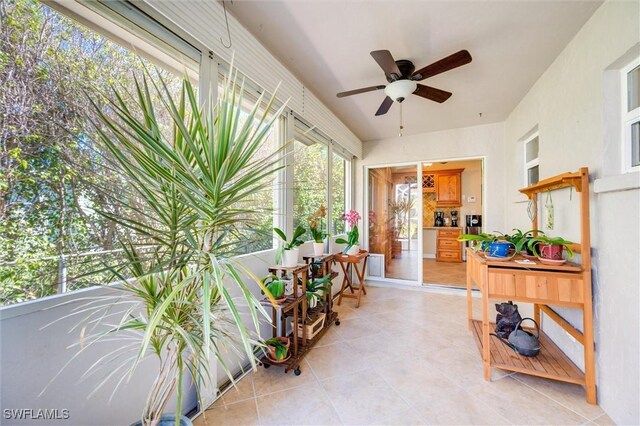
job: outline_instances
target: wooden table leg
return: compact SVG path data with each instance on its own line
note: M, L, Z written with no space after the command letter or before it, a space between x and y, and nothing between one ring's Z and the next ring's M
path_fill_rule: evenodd
M489 317L488 278L488 268L485 264L480 267L480 287L482 295L482 330L483 352L483 363L484 377L486 381L491 381L490 358L490 326Z
M472 292L472 262L475 262L475 259L472 259L471 256L467 256L466 273L466 286L467 306L468 328L472 331L472 325L471 321L473 317Z
M349 282L348 275L347 271L344 264L340 261L340 265L343 272L343 279L339 296L337 303L340 307L343 296L343 294Z

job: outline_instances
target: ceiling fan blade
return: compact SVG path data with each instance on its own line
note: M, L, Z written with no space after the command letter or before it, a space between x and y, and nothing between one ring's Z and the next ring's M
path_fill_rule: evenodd
M395 80L401 77L402 75L391 53L387 50L379 50L370 52L371 55L378 64L383 70L387 76L392 76L394 73L396 77L391 79Z
M367 92L384 89L387 86L383 85L376 85L378 86L374 86L363 88L357 89L349 91L341 92L336 95L339 98Z
M389 97L387 96L383 101L379 108L375 114L375 116L377 116L386 114L392 105L394 101Z
M436 102L441 103L445 102L453 93L442 90L421 84L417 84L417 89L413 93L413 94Z
M462 50L451 55L429 65L413 73L412 80L422 80L461 66L471 62L472 58L470 54L467 50Z

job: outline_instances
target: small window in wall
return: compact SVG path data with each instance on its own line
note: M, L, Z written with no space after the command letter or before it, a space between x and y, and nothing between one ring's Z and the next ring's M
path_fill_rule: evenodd
M622 114L623 168L625 172L640 171L640 58L637 58L622 70L621 80L622 92Z
M539 134L536 132L524 141L525 177L525 187L536 183L539 181Z

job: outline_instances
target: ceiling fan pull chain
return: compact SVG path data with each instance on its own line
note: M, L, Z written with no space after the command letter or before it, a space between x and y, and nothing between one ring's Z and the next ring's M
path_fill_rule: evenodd
M399 104L400 110L399 115L400 119L399 132L399 137L402 137L403 135L403 129L402 112L402 103Z

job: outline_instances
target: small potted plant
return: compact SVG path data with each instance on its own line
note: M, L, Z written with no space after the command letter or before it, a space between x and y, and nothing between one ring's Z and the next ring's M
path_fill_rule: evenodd
M285 288L285 282L277 277L276 275L270 274L262 279L262 282L265 288L270 292L273 297L277 302L281 302L286 299ZM264 290L262 293L264 294Z
M531 238L527 244L528 246L542 263L551 264L561 264L566 261L563 257L563 252L566 250L568 258L573 258L573 252L570 246L574 243L561 237L552 237L543 235Z
M289 355L290 340L286 337L274 337L265 341L264 343L268 351L267 356L271 362L276 363L281 363L285 361L289 358L288 353Z
M326 216L326 209L324 205L321 205L314 213L307 218L308 225L314 242L313 241L314 256L322 256L324 252L324 240L328 235L323 229L323 220Z
M336 239L336 243L341 244L346 244L345 248L343 249L343 253L350 255L354 255L359 253L360 248L359 243L359 232L357 227L357 223L361 218L360 214L356 211L352 209L348 212L343 213L342 218L345 221L351 226L351 230L347 234L347 239L340 238Z
M320 278L312 278L307 280L306 296L307 300L308 307L312 309L315 308L322 299L324 295L324 292L328 292L332 283L330 279L331 275L329 274L325 276Z
M515 233L510 236L509 240L514 244L516 253L519 253L526 257L534 256L534 253L532 249L528 247L528 242L533 238L539 235L544 235L544 232L539 230L530 230L523 233L520 229L514 228Z
M283 244L276 252L276 263L280 264L284 267L295 267L298 263L299 255L299 251L298 247L305 242L300 237L305 234L305 229L301 226L297 226L291 239L288 240L285 233L278 228L273 228L277 236L282 240Z
M507 258L510 250L514 244L509 239L507 235L506 235L495 232L491 234L482 233L478 234L461 234L457 241L468 241L475 244L471 247L475 250L485 252L487 256L498 258Z

